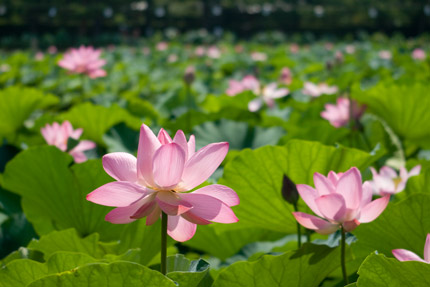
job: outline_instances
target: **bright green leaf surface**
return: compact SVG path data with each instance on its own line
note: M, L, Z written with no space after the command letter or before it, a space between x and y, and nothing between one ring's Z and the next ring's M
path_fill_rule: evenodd
M174 282L167 278L157 271L153 271L146 267L135 263L127 262L116 262L109 264L99 263L86 265L68 272L64 272L59 274L47 276L36 281L28 285L28 287L44 287L51 286L62 287L97 286L122 287L129 286L162 287L173 287L177 286Z
M371 254L366 259L361 266L358 272L360 276L357 282L357 287L366 287L370 286L375 287L409 287L430 286L430 264L412 261L406 262L401 262L396 259L388 258L383 255Z
M104 171L100 160L93 160L80 164L68 167L72 161L72 157L52 146L44 146L29 149L19 154L7 165L4 175L4 187L21 195L23 210L40 235L49 233L51 231L74 227L83 236L96 232L105 240L116 238L116 234L123 229L123 225L115 225L104 221L104 216L112 209L86 201L86 195L93 190L105 183L112 180Z
M223 178L218 182L234 189L239 196L241 203L233 208L240 221L251 226L255 226L281 232L296 232L296 222L292 215L293 207L284 201L281 195L281 188L283 173L287 174L296 184L313 184L313 175L316 171L326 175L331 169L338 172L345 171L354 165L361 169L366 167L377 158L369 154L359 150L341 147L337 148L323 145L319 143L297 140L292 140L285 146L269 146L260 148L256 150L244 150L235 158L226 165Z
M340 252L339 248L332 249L324 245L320 245L304 244L300 250L288 252L282 255L275 256L267 255L256 261L252 262L239 262L232 265L221 272L215 281L213 287L222 287L227 286L231 287L284 286L292 287L297 286L301 286L305 287L316 286L330 273L340 265Z
M0 92L0 136L10 135L18 130L22 126L24 122L34 111L57 103L58 99L51 95L44 95L40 90L24 88L10 87Z
M4 268L0 269L0 287L17 287L26 286L30 283L49 274L53 274L65 271L96 261L96 260L87 254L79 253L74 253L60 252L62 253L57 253L51 256L45 264L28 259L23 259L15 260L5 266Z
M67 112L61 115L61 118L65 120L69 120L72 124L74 128L84 128L83 138L87 138L95 141L100 144L103 144L102 137L112 126L121 122L124 122L133 127L138 129L140 125L140 120L132 116L125 110L116 105L114 105L108 108L101 106L97 106L90 103L86 103L75 106Z
M178 254L174 256L169 256L167 259L167 277L168 277L179 284L179 286L188 287L194 287L199 286L199 284L207 274L209 269L209 264L205 261L201 259L191 261L183 256L182 254Z
M366 104L369 108L369 110L385 120L390 127L399 135L404 138L411 139L430 139L430 130L425 128L430 121L430 98L428 95L430 86L417 83L413 85L401 85L382 83L366 91L361 91L357 88L353 94L357 100Z
M385 211L373 222L360 225L357 229L353 231L354 235L358 238L357 245L357 249L361 249L365 256L375 250L388 256L392 256L391 249L405 249L410 250L422 257L423 253L425 239L430 230L430 198L430 194L417 194L412 195L404 200L395 204L390 203Z

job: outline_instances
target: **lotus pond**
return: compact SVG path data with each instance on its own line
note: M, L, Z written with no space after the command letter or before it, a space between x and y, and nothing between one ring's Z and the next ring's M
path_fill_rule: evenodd
M185 39L162 41L152 38L136 46L76 47L61 52L52 46L46 51L2 51L0 58L0 287L41 286L248 286L430 286L430 65L428 38L401 39L376 36L360 41L267 44L264 39L236 43L228 38L212 44L191 44Z

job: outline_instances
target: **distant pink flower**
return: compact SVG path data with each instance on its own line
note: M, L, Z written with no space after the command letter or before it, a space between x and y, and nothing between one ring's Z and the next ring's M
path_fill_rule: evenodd
M173 63L178 61L178 56L175 54L170 54L168 57L167 61L170 63Z
M293 42L290 46L290 52L294 54L298 53L300 48L298 44L294 43Z
M382 167L379 173L372 167L370 168L374 178L370 182L372 185L374 194L377 194L382 196L389 194L389 195L398 193L404 190L407 182L410 177L419 175L421 169L421 165L417 165L408 173L405 167L400 167L400 175L397 174L395 170L387 166Z
M206 51L205 47L203 46L197 46L195 49L194 54L199 57L203 57L205 55Z
M412 54L412 58L416 60L424 60L426 58L426 54L424 50L419 48L417 48L413 50Z
M282 83L286 85L290 85L292 81L292 73L290 69L286 67L284 67L281 71L281 73L279 81Z
M188 192L206 181L209 177L219 166L227 154L229 144L226 142L212 143L195 152L195 139L192 135L188 142L183 132L180 129L172 140L165 130L161 129L157 138L147 125L142 125L140 135L137 158L132 155L120 152L107 154L103 158L103 166L106 172L117 181L107 183L87 195L87 200L101 205L117 207L106 215L105 219L111 223L120 224L128 223L147 216L146 224L151 225L159 219L162 211L168 215L168 234L174 239L182 242L192 238L196 230L196 224L206 225L212 222L229 223L238 222L237 218L230 207L239 204L239 199L236 193L228 187L216 184L203 187L189 193Z
M86 74L91 78L95 78L102 77L106 76L106 71L100 68L106 64L106 60L99 58L101 53L101 49L95 49L90 46L88 47L82 46L77 49L73 48L68 52L64 54L63 59L59 61L58 65L61 67L66 69L73 73L80 74Z
M251 75L247 75L240 81L234 80L230 80L229 82L229 86L226 92L229 96L234 96L241 93L245 91L251 91L255 93L256 94L258 94L260 90L260 83L258 79Z
M334 48L334 44L330 42L328 42L324 43L324 45L325 49L330 51L331 50Z
M65 120L61 125L55 122L51 125L47 124L44 128L41 128L41 132L44 138L48 144L58 147L61 151L67 151L68 149L67 145L70 137L75 140L79 139L83 131L81 128L74 130L70 122ZM72 149L67 152L73 156L75 163L81 163L87 160L86 154L85 156L84 151L92 149L96 147L96 145L94 142L87 140L82 140Z
M344 62L344 56L342 52L338 50L338 51L335 52L335 62L338 64L340 64Z
M252 52L251 54L251 58L252 60L257 62L259 61L263 62L267 60L267 54L260 52Z
M321 234L329 234L334 232L342 226L346 232L354 230L359 224L371 222L381 214L388 204L390 197L389 195L372 201L372 189L370 183L366 182L362 185L362 180L360 172L357 168L353 167L344 173L336 173L331 170L327 177L318 173L314 173L314 180L315 188L300 183L296 186L301 197L309 207L319 217L301 212L293 212L294 216L299 223L305 227Z
M273 100L284 97L288 95L289 91L288 89L282 88L278 89L276 83L271 83L267 85L266 85L261 92L257 94L257 98L253 100L248 103L248 107L249 111L254 112L258 111L262 106L264 102L265 103L266 103L268 107L273 108L275 101Z
M350 44L351 45L347 45L345 48L346 53L350 54L354 54L356 50L354 45Z
M303 91L302 89L303 94L308 95L312 97L319 97L324 94L330 95L338 92L338 88L335 86L329 86L325 83L321 83L317 85L311 82L306 82L305 81Z
M35 55L35 60L38 61L42 61L44 58L44 53L40 51L38 51Z
M207 56L210 58L217 59L221 57L221 51L218 47L214 46L210 46L207 50Z
M325 110L321 112L321 117L329 121L331 125L337 128L345 126L349 123L350 119L350 100L347 98L337 98L337 105L329 104L325 104ZM352 118L356 120L360 118L364 111L366 107L364 106L360 106L352 99Z
M164 51L168 49L168 43L163 41L158 43L157 42L156 49L159 51Z
M47 50L49 54L56 54L58 51L57 47L53 45L49 46Z
M244 48L243 45L238 44L238 45L235 46L234 49L236 53L240 53L244 52Z
M413 252L403 249L396 249L392 250L392 254L400 261L417 261L425 263L430 264L430 234L427 234L426 240L424 248L424 259L423 259Z
M378 54L380 58L386 60L390 60L392 57L392 53L390 51L386 50L381 50Z

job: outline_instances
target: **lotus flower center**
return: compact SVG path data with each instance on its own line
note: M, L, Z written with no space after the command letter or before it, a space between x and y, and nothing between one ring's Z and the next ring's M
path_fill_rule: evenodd
M401 182L403 180L399 177L397 177L393 179L393 182L395 186L396 189Z

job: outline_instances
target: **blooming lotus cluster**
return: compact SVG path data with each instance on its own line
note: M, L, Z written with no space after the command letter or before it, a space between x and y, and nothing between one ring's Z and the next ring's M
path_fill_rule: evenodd
M75 140L79 139L83 131L81 128L74 130L70 122L65 120L61 125L55 121L52 125L47 124L44 128L41 128L41 132L44 138L49 145L53 145L64 151L68 150L68 141L70 137ZM75 162L79 163L83 162L87 160L87 156L83 152L95 148L97 145L93 142L88 140L84 140L79 142L76 146L69 150L69 154L73 156Z
M68 52L64 55L63 59L59 61L58 65L61 67L66 69L73 73L80 74L86 74L91 78L95 78L102 77L106 76L106 71L100 68L106 64L106 60L100 58L101 50L90 47L81 46L77 49L73 48Z
M159 219L162 211L168 215L168 234L174 239L182 242L192 238L196 230L196 224L208 225L212 222L233 223L239 221L230 207L239 204L239 199L236 193L228 187L216 184L203 187L192 192L187 193L207 180L212 173L216 170L226 156L229 147L228 142L212 143L195 152L195 139L192 135L188 142L183 132L179 130L172 139L165 130L161 129L157 137L146 125L142 125L140 135L137 158L129 154L120 152L107 154L103 158L103 166L106 172L117 181L105 184L87 195L87 200L101 205L117 207L106 215L105 219L112 223L120 224L127 223L146 217L146 224L151 225Z
M421 169L421 165L417 165L408 172L405 167L400 167L400 174L398 175L396 171L390 167L385 166L380 169L379 173L372 167L370 168L373 175L373 178L371 182L374 194L381 195L389 195L398 193L404 190L407 182L410 177L419 175Z
M317 85L311 82L304 82L304 87L302 91L303 94L308 95L312 97L319 97L324 94L329 95L334 94L338 92L338 88L335 86L329 86L325 83L321 83Z
M251 59L256 62L262 62L266 61L268 57L266 53L258 52L252 52L251 55Z
M412 58L416 60L422 60L426 59L426 55L427 56L425 51L424 50L420 48L417 48L413 50L412 54Z
M352 231L361 223L371 222L381 214L388 204L390 197L389 195L383 197L372 201L372 188L369 182L362 183L361 174L357 168L353 167L344 173L336 173L332 171L326 177L318 173L314 173L314 180L315 188L302 184L296 186L301 197L309 207L319 217L301 212L293 212L294 216L299 223L305 227L321 234L329 234L334 232L341 227L346 231Z
M403 249L396 249L392 250L393 255L400 261L417 261L425 263L430 264L430 234L427 234L426 240L424 248L424 259L423 259L413 252Z
M321 112L321 117L329 121L331 125L337 128L348 125L348 124L351 119L351 115L353 120L358 120L361 116L365 110L366 106L360 106L352 99L352 108L350 111L350 99L346 98L337 98L337 105L329 104L325 104L325 110Z
M261 89L260 83L258 79L251 75L246 75L241 81L231 80L229 82L229 87L226 92L230 96L234 96L245 91L251 91L258 97L250 102L249 101L248 107L249 111L253 112L258 111L262 106L264 102L270 107L274 107L274 100L280 98L284 97L289 94L289 89L281 88L279 90L276 83L271 83L265 86Z

